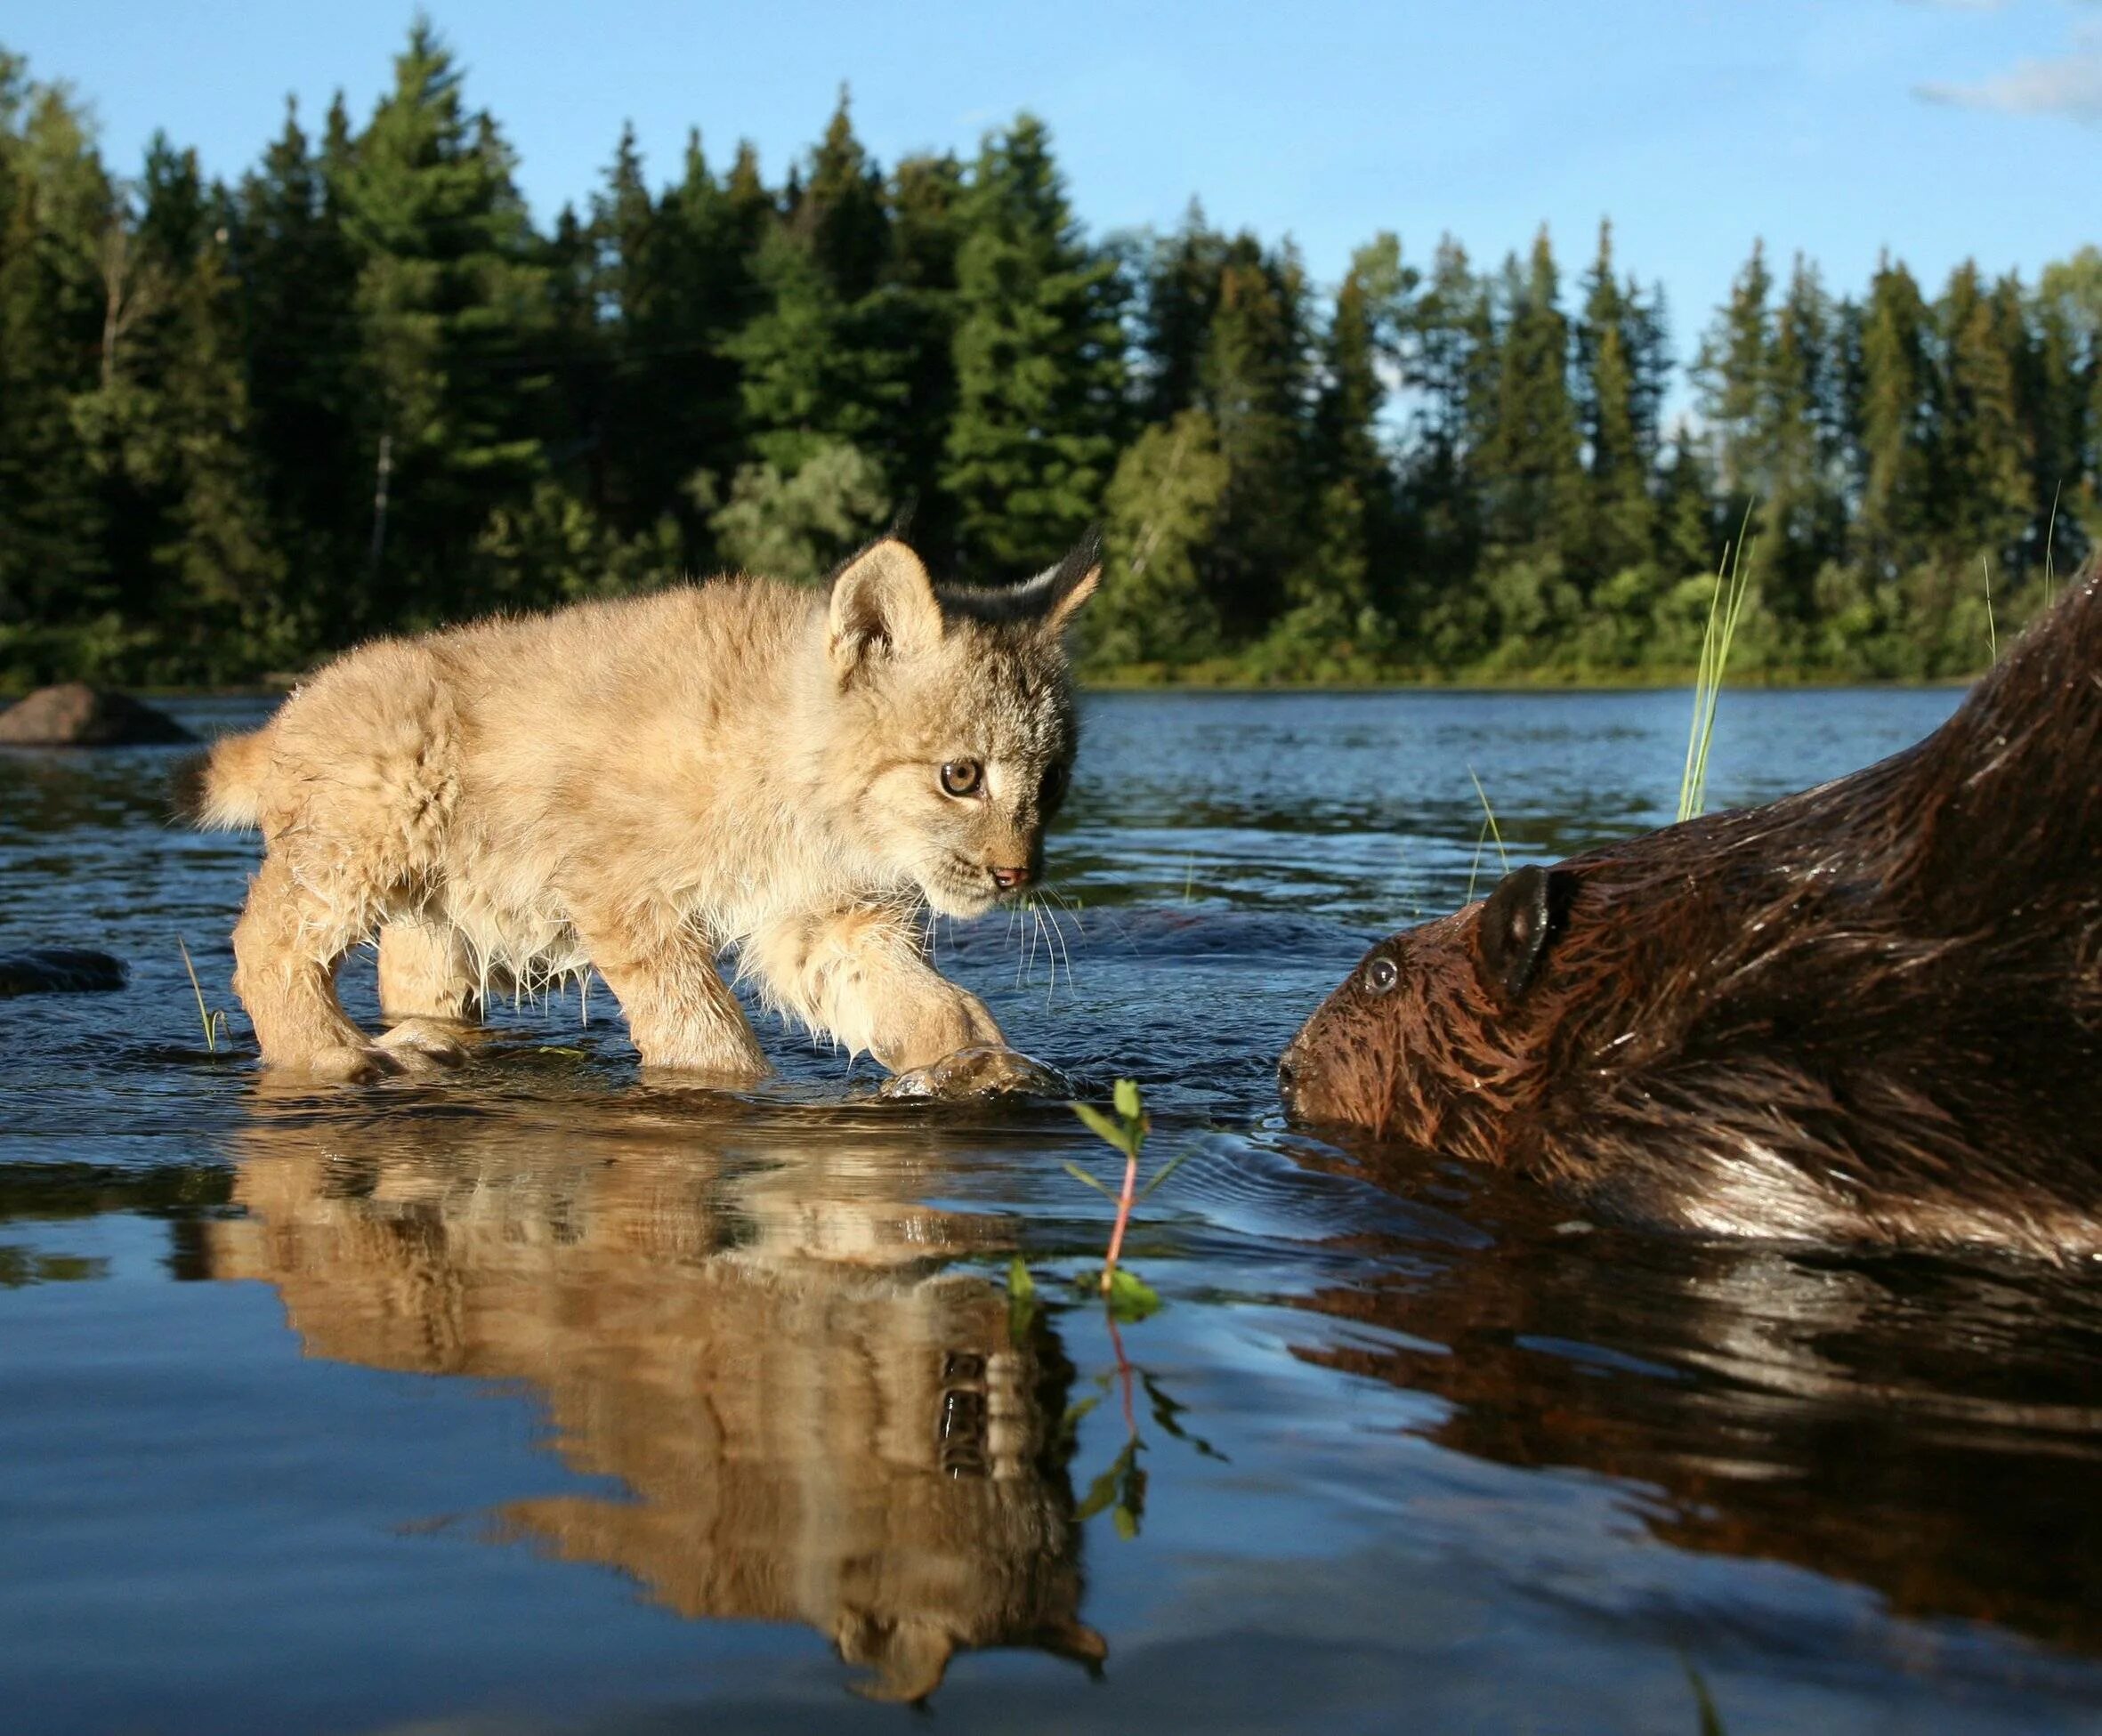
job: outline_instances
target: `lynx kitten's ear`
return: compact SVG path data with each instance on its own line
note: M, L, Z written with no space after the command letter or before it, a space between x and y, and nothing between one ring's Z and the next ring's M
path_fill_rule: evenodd
M1092 527L1057 566L1030 583L1030 591L1040 591L1046 629L1054 634L1063 630L1096 589L1102 575L1103 564L1100 528Z
M901 542L885 538L851 560L833 581L828 623L828 650L835 673L844 683L872 656L887 652L909 657L932 649L940 642L943 622L929 576L916 554Z

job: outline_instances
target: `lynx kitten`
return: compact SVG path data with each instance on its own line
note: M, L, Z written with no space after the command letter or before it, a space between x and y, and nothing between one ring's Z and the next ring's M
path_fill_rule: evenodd
M643 1062L737 1081L765 1073L761 1050L716 962L731 949L767 1002L899 1073L1005 1039L980 999L937 975L922 955L923 909L970 917L1041 876L1043 832L1065 791L1076 727L1062 633L1101 574L1092 541L1038 578L1006 590L936 585L910 548L886 539L849 562L825 593L744 577L368 645L322 668L260 731L219 742L198 771L190 811L206 827L261 826L267 852L234 934L235 982L270 1066L357 1078L459 1058L440 1020L473 1019L491 976L529 985L594 968L616 993ZM397 1028L372 1041L341 1010L333 978L344 955L378 933L381 1004Z

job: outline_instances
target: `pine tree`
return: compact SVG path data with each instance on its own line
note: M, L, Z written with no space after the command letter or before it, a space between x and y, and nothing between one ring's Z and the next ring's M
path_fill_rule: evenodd
M1815 613L1814 587L1818 571L1839 553L1845 522L1837 478L1843 412L1839 404L1838 329L1834 309L1814 269L1799 255L1775 321L1763 399L1750 448L1760 503L1757 521L1761 540L1758 561L1764 605L1769 614L1807 624Z
M1402 521L1409 553L1401 559L1403 578L1389 605L1406 634L1439 597L1456 588L1476 570L1482 548L1482 492L1476 464L1492 424L1494 384L1500 366L1488 287L1474 271L1465 249L1449 235L1440 240L1427 280L1416 298L1402 335L1402 376L1413 400L1402 476Z
M1227 239L1207 225L1201 205L1192 199L1180 229L1174 235L1154 240L1141 263L1142 292L1138 312L1141 404L1149 422L1166 423L1198 401L1205 349L1217 304Z
M1975 264L1967 261L1955 270L1936 311L1940 355L1936 491L1941 508L1937 528L1944 556L1969 564L1984 558L1996 572L2009 565L2027 529L2033 509L2029 491L2030 456L2024 440L2017 396L2016 369L1995 323L1993 306Z
M1654 432L1647 384L1641 376L1645 345L1648 341L1640 299L1632 283L1623 287L1615 279L1610 223L1601 222L1597 258L1586 279L1584 311L1576 334L1576 373L1580 427L1587 455L1586 518L1581 535L1581 580L1591 585L1649 558L1656 535L1656 514L1649 487L1654 459Z
M1500 336L1493 422L1480 456L1489 542L1500 558L1565 558L1581 545L1586 501L1577 424L1568 381L1571 351L1567 322L1559 307L1557 274L1548 234L1543 227L1523 269L1514 257L1505 268L1505 320Z
M958 313L955 343L958 405L947 440L944 486L956 502L965 568L983 576L1027 571L1053 563L1101 508L1123 431L1125 373L1115 262L1087 248L1071 213L1043 124L1024 114L1006 134L989 137L975 164L960 215L966 235L958 259Z
M1739 513L1761 486L1764 456L1760 444L1767 424L1770 346L1772 343L1772 278L1764 260L1763 244L1755 242L1750 258L1732 286L1730 298L1702 343L1696 371L1702 390L1702 408L1711 432L1718 484Z
M360 265L355 303L362 335L360 455L375 477L371 586L356 615L396 624L440 619L473 607L460 590L476 538L494 505L527 497L544 468L534 399L549 385L544 350L551 322L546 267L513 181L513 157L489 117L466 109L458 70L427 20L418 19L395 66L395 84L353 147L337 190Z
M1888 582L1922 557L1929 522L1932 405L1928 313L1916 282L1905 268L1883 255L1872 282L1861 338L1861 380L1855 413L1857 497L1855 518L1855 554L1873 582Z
M29 84L23 63L0 53L0 629L12 624L47 626L87 616L109 602L103 493L71 416L71 402L96 384L98 363L125 309L110 307L100 269L109 237L119 222L114 194L81 116L61 91ZM56 673L48 663L31 660L34 674Z
M1288 599L1287 580L1311 555L1307 408L1311 387L1304 268L1289 246L1272 254L1245 232L1228 244L1201 370L1201 402L1211 416L1228 475L1209 568L1212 594L1229 635L1250 638L1273 622Z
M1398 238L1385 232L1354 254L1323 335L1308 456L1309 483L1318 498L1312 545L1287 582L1292 606L1279 629L1298 638L1347 642L1359 650L1376 626L1372 611L1384 602L1400 557L1394 475L1379 428L1387 395L1381 363L1397 350L1396 335L1407 322L1417 274L1403 263Z
M944 570L953 568L958 556L957 505L942 488L947 434L958 402L955 339L958 314L958 267L962 239L963 172L955 157L945 155L907 157L894 167L889 190L891 251L883 272L881 319L885 344L906 358L906 399L887 445L901 504L909 510L911 534L926 558Z
M310 642L323 642L329 601L360 576L365 553L363 510L370 501L369 478L358 460L354 377L360 335L354 304L358 265L346 237L327 159L312 149L288 101L285 128L240 187L236 202L232 271L242 289L246 376L260 478L277 547L285 552L287 591L282 613L303 621ZM348 123L339 99L329 117L329 149L339 159L347 150Z

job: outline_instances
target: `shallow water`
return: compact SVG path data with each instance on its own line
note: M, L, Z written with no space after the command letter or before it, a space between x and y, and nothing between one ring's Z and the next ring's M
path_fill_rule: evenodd
M1370 696L1101 696L1089 701L1079 780L1053 850L1060 930L999 918L937 936L943 965L985 993L1016 1043L1094 1086L1135 1075L1157 1116L1149 1158L1187 1157L1144 1207L1127 1255L1165 1305L1119 1327L1071 1282L1101 1258L1110 1207L1063 1167L1111 1164L1060 1107L931 1108L873 1101L877 1074L776 1029L779 1086L737 1100L640 1081L604 996L505 1011L501 1038L461 1078L336 1090L272 1088L255 1075L244 1025L208 1054L175 941L186 938L212 1000L230 1006L227 934L255 845L164 824L162 752L0 755L0 947L103 945L133 964L123 993L0 1002L0 1719L8 1731L667 1731L772 1722L903 1730L915 1694L953 1728L1697 1732L1807 1731L2102 1729L2102 1295L2091 1279L2000 1265L1705 1246L1576 1225L1553 1200L1455 1168L1390 1175L1282 1127L1270 1071L1281 1042L1375 934L1459 902L1476 871L1480 775L1514 856L1549 858L1669 819L1683 752L1685 695ZM1947 714L1952 693L1731 694L1712 780L1718 803L1766 798L1901 747ZM1035 1315L1011 1310L1007 1275L1017 1254L1035 1279ZM210 728L256 715L230 701L181 708Z

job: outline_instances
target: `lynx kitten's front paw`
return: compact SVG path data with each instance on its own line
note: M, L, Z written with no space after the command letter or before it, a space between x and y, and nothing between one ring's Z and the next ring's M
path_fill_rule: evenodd
M1031 1094L1063 1097L1071 1094L1071 1085L1055 1070L1003 1045L965 1047L936 1062L898 1075L885 1082L878 1094L892 1098L957 1100L1001 1094Z
M375 1050L399 1072L426 1073L463 1065L469 1059L468 1051L455 1034L441 1021L414 1016L399 1023L376 1041Z

